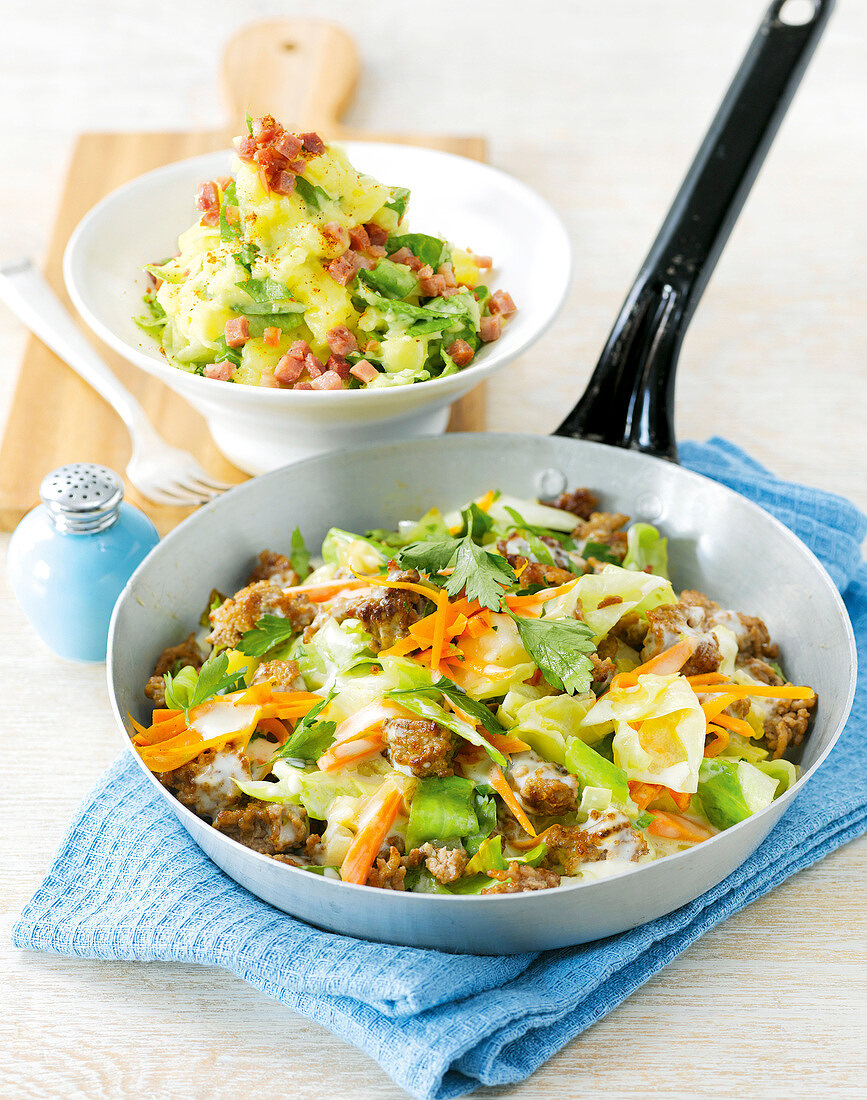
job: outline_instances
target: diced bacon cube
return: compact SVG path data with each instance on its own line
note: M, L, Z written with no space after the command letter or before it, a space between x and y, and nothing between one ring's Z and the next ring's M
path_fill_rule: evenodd
M451 287L456 287L457 284L453 268L451 263L443 263L438 269L438 274L444 277L446 286Z
M304 359L304 366L310 379L314 379L320 376L323 370L323 364L312 352L308 352Z
M448 354L459 367L467 366L472 360L474 356L474 352L471 346L467 342L462 339L456 339L446 350Z
M213 209L204 213L199 223L204 226L214 227L219 224L219 209Z
M290 171L284 170L276 174L271 183L271 189L275 194L288 195L294 192L296 183L296 174Z
M304 368L304 357L296 354L293 347L279 361L274 369L274 375L278 382L285 385L293 385L300 377Z
M240 159L246 162L252 162L257 148L257 143L253 137L248 136L241 139L237 148L238 154Z
M321 155L325 150L325 144L319 135L314 132L309 132L301 135L302 144L305 152L312 156Z
M277 174L285 169L287 164L286 158L279 153L273 146L266 145L259 148L256 153L254 158L256 162L272 176L276 177Z
M239 347L246 343L250 336L249 329L249 319L245 316L232 318L226 322L224 332L226 342L229 347Z
M372 245L380 246L384 246L388 238L388 231L384 228L375 223L365 223L364 228Z
M231 205L227 205L224 212L227 224L232 225L236 225L240 223L240 211L239 207Z
M376 261L368 255L355 253L356 259L359 269L372 270L376 265Z
M343 255L328 264L326 269L337 282L345 286L352 280L361 266L359 255L348 249Z
M265 388L280 388L280 384L273 372L263 370L260 376L259 386Z
M290 348L290 354L302 359L312 351L305 340L295 340Z
M350 242L350 232L344 227L335 222L327 222L320 230L328 250L333 253L343 254L349 248Z
M480 337L483 342L488 343L496 340L501 336L502 322L502 317L498 315L482 317L480 323Z
M362 359L350 368L350 374L366 385L377 377L379 373L375 366L367 360Z
M202 211L209 211L219 206L219 194L216 182L208 181L199 185L196 195L196 207Z
M282 333L279 327L273 326L269 326L264 329L263 336L263 341L266 346L273 347L279 346Z
M344 381L348 381L350 373L350 365L347 359L342 356L336 355L332 355L327 362L325 373L335 373Z
M338 373L334 371L328 370L313 380L310 384L312 389L317 390L339 390L343 388L343 381Z
M350 330L345 326L340 325L334 327L328 332L326 337L328 345L332 353L339 356L344 356L351 352L356 351L358 347L356 338Z
M274 148L288 160L293 160L298 157L302 149L302 140L296 135L289 132L283 132L274 142Z
M204 369L204 374L207 378L225 381L229 381L233 374L235 369L234 365L226 360L222 362L207 364Z
M493 293L489 302L489 310L491 314L498 314L507 317L517 312L517 308L513 300L509 294L503 290L498 290Z
M232 182L232 178L228 176L217 176L215 180L220 190L224 192Z
M349 241L350 247L357 251L363 251L369 248L371 242L367 233L362 224L349 229Z
M274 139L280 131L280 128L273 117L269 115L259 118L253 119L251 124L252 136L259 144L264 144Z
M297 383L294 387L294 391L305 390L312 390L313 388L312 383L306 381Z
M385 257L387 253L385 246L372 244L368 246L367 255L375 259L379 259Z
M487 270L493 267L493 259L489 256L480 256L470 253L471 258L474 264L481 270Z
M425 277L421 277L419 283L420 294L431 298L443 296L447 288L444 276L438 274Z
M446 285L439 295L443 298L447 298L462 293L463 288L457 285L452 287Z
M408 247L403 246L392 254L390 258L393 262L406 265L413 271L418 272L423 266L421 261L412 253Z

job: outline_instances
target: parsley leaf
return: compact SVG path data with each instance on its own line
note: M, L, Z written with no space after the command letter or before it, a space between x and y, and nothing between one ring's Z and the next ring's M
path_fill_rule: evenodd
M517 579L513 570L501 555L489 552L478 546L468 536L459 542L453 561L454 571L447 580L446 589L451 596L457 596L463 589L469 601L476 599L484 607L498 611L505 588L515 583Z
M489 708L482 702L472 698L456 684L445 676L441 675L434 683L435 688L483 726L488 733L500 735L503 731L503 727Z
M533 620L515 616L509 612L517 627L522 644L539 668L547 682L553 687L571 694L589 692L592 680L592 664L586 655L595 652L592 632L586 624L576 620L546 619Z
M267 614L259 620L254 628L244 633L236 647L239 651L249 656L260 657L276 646L288 640L299 631L288 618Z
M608 545L600 542L592 541L588 541L584 546L581 552L583 558L587 560L592 557L603 563L608 563L617 565L621 565L621 559L614 555Z
M182 669L174 677L169 673L165 673L165 689L166 703L168 707L184 711L186 721L189 722L190 711L216 694L235 689L243 678L244 673L243 669L231 674L227 672L229 661L225 652L209 658L198 671L189 666Z
M427 573L436 584L443 584L437 574L451 567L454 571L445 581L445 587L450 596L456 596L464 589L468 600L477 599L482 606L498 612L504 590L517 582L517 578L505 558L476 544L473 538L479 538L493 526L490 518L475 505L471 505L463 511L463 537L413 543L399 551L397 557L400 565Z
M246 113L245 119L248 131L248 135L251 136L253 135L252 119L248 110Z
M392 210L398 214L398 219L402 218L406 210L410 197L410 193L409 189L400 187L390 187L390 200L385 204L385 208Z
M318 760L333 742L336 725L334 721L316 720L331 701L336 693L332 691L318 703L297 723L291 736L272 758L272 763L279 759L299 759L311 762Z
M236 186L234 179L226 188L223 194L223 200L220 207L219 217L220 237L222 241L240 240L243 235L243 227L240 220L231 224L227 219L226 212L227 207L232 206L237 208Z
M292 567L296 574L302 579L306 578L310 571L310 553L307 549L299 528L296 526L291 537L291 542L290 559Z

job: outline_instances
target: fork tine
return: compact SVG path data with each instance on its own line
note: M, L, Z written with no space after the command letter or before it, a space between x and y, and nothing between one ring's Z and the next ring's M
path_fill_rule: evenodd
M185 485L190 488L195 489L202 488L214 495L217 495L235 487L233 484L222 482L212 478L207 475L201 475L196 473L190 475L185 481Z
M163 485L158 488L150 486L144 487L140 484L136 486L143 494L156 503L171 506L178 506L182 507L197 506L207 502L209 498L200 492L196 492L191 489L179 484L169 484Z

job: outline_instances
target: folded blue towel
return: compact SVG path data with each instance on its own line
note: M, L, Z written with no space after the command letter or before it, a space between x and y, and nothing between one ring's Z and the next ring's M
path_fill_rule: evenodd
M16 946L92 958L189 961L223 966L297 1012L314 1019L376 1059L398 1084L417 1097L455 1097L482 1085L521 1081L571 1039L602 1017L709 928L867 828L867 764L860 742L867 717L867 674L861 675L852 716L835 750L757 852L727 880L682 909L635 930L593 944L539 954L499 957L463 956L373 944L319 931L266 905L235 884L201 853L129 758L117 761L86 800L41 888L25 908L12 933ZM683 464L724 483L757 501L793 530L819 555L845 597L859 643L862 669L867 662L867 566L859 560L867 519L840 497L778 480L734 446L717 439L682 445Z

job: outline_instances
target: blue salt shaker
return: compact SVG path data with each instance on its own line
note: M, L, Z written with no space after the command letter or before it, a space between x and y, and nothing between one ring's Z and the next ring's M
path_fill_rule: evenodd
M75 463L58 468L46 477L39 488L42 503L25 516L11 537L8 555L8 570L11 587L25 614L48 646L63 658L100 662L106 659L108 627L114 604L133 571L160 539L152 522L137 508L123 501L123 486L119 477L106 467L90 463Z

